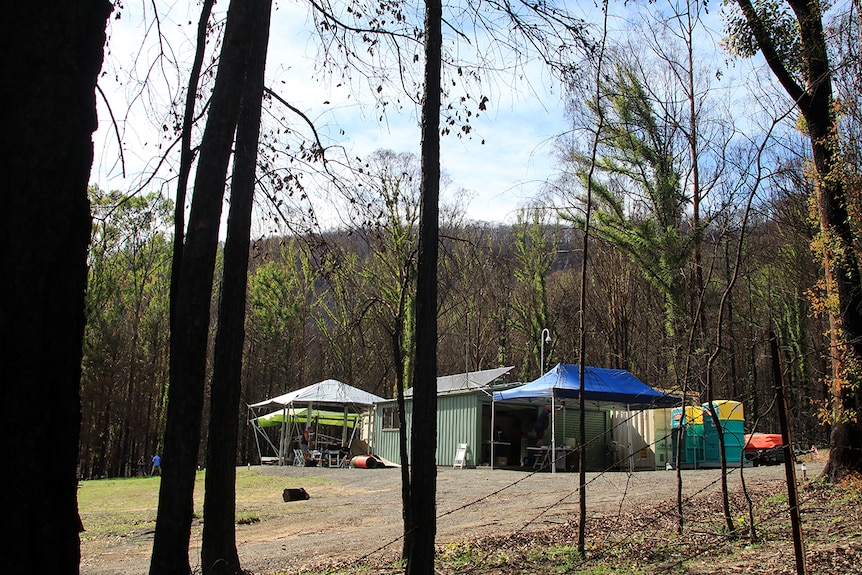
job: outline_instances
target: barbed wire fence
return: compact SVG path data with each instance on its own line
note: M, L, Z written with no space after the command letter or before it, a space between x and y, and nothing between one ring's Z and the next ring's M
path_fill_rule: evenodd
M695 533L707 539L694 550L685 537L666 542L664 549L669 551L669 555L678 554L658 566L659 572L672 572L685 562L719 550L736 541L750 538L743 533L753 533L753 525L742 524L740 530L730 533L721 530L689 529L689 533ZM438 521L448 516L482 504L491 504L494 498L515 487L532 479L538 474L546 473L541 468L526 471L518 478L481 496L439 513L436 517ZM624 508L628 498L629 488L632 478L637 472L632 469L619 471L614 461L599 472L591 472L585 483L585 489L608 476L619 477L622 473L626 478L626 484L621 495L615 516L604 515L601 519L621 522L625 520ZM516 534L523 533L547 516L550 511L567 501L580 495L580 485L562 491L554 500L537 508L535 514L518 526L510 526L506 533ZM656 526L670 516L676 517L679 503L675 500L665 501L653 508L653 517L641 521L641 531ZM682 497L682 505L684 509L701 503L703 498L712 493L722 480L722 476L718 475L706 484ZM774 526L784 521L790 511L790 506L788 501L786 505L778 505L773 512L758 515L759 525L767 527ZM614 428L629 424L638 412L630 412L629 416L618 421L603 433L592 438L574 450L586 449L600 441L607 443L607 438L612 437ZM596 542L618 547L633 543L634 533L628 533L618 538L613 538L613 530L605 529L602 533L605 537ZM358 559L360 563L378 555L391 546L403 540L402 534L384 542ZM723 472L728 475L745 472L744 460L737 465L728 466ZM673 431L644 445L651 449L672 438ZM554 466L571 452L563 452L549 465ZM468 573L480 567L465 568L460 572ZM800 501L800 507L809 501L807 497ZM747 492L743 480L742 489Z

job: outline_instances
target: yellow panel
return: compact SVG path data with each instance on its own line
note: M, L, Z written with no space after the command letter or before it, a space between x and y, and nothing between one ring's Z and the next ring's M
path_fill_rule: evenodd
M686 406L685 409L685 424L690 425L703 425L703 409L699 406ZM680 413L679 408L675 408L673 412Z
M719 419L724 421L733 420L744 421L744 416L743 405L741 402L726 400L718 400L713 402L717 412ZM704 403L703 407L705 411L708 410L709 403Z

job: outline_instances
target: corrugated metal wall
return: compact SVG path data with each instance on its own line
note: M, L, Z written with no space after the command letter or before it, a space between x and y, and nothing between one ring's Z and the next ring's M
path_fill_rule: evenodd
M438 396L437 465L452 466L458 443L468 443L467 466L475 466L480 459L483 436L482 421L482 405L488 403L487 397L476 394L451 394ZM602 471L608 468L607 445L610 440L608 419L606 411L587 411L586 420L587 448L586 455L588 471ZM398 442L398 429L382 429L382 411L384 407L396 407L396 401L376 405L374 421L374 433L372 447L374 453L392 462L401 463ZM567 407L556 414L555 422L556 437L560 446L565 444L576 445L579 431L579 411L575 408ZM408 442L410 438L410 423L412 411L412 401L406 401ZM532 415L536 410L536 406L524 406L524 410ZM576 456L569 456L573 460L567 462L567 469L576 464ZM485 430L487 437L491 430Z
M439 396L437 402L437 441L436 460L438 465L448 466L453 464L458 443L468 443L467 466L475 466L481 438L481 419L479 399L475 394L451 394ZM383 421L382 412L385 407L396 407L397 403L393 401L376 405L375 413L374 438L372 449L375 454L395 463L401 463L399 447L399 431L395 429L385 429L381 426ZM411 436L412 401L405 401L408 444Z
M449 466L453 464L458 443L468 443L468 450L465 466L472 467L477 464L481 440L481 425L482 419L477 394L454 394L438 396L437 433L437 464L443 466Z
M399 429L383 429L383 423L384 419L382 415L385 408L393 408L397 409L397 401L375 404L375 413L371 446L372 452L377 455L394 463L401 463L399 443ZM410 422L412 411L412 402L408 401L404 403L407 414L407 424L408 442L410 441Z
M604 471L607 467L606 459L608 438L607 435L609 430L606 412L595 410L586 411L585 428L587 444L586 455L586 471ZM555 420L556 439L558 444L574 446L578 444L580 420L580 413L578 409L569 406L557 413ZM574 453L568 456L567 469L576 468L578 456Z

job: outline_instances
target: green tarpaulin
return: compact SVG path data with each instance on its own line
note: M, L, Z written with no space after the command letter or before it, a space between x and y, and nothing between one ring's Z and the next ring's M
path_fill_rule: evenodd
M288 422L307 423L308 408L287 408L289 409L275 411L265 415L256 418L256 422L259 427L270 427L280 425L285 419L285 414ZM312 424L338 426L342 426L345 421L345 414L341 412L318 410L313 409L311 414ZM352 428L356 426L359 420L360 416L354 413L347 413L347 426Z

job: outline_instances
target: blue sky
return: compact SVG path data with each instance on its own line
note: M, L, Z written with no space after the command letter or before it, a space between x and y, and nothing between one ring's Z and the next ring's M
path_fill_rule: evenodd
M551 155L553 137L565 128L558 88L553 95L541 75L531 79L533 91L542 90L541 96L527 93L525 88L492 87L487 111L472 121L473 132L470 138L445 137L442 141L442 167L452 180L450 191L466 190L468 218L486 221L512 221L516 209L530 199L554 171ZM141 10L151 10L150 6L130 2L122 11L120 20L112 19L109 28L109 53L99 83L107 98L122 133L126 166L126 178L120 169L113 123L104 102L99 98L99 128L94 137L96 152L91 181L103 188L129 190L149 181L147 189L160 189L171 194L173 174L162 165L154 179L148 180L171 137L162 130L171 90L186 82L186 77L169 67L153 68L148 64L156 50L153 29L143 27ZM418 110L407 109L398 114L389 109L385 123L380 123L371 98L365 98L368 87L337 88L312 80L318 55L310 34L306 8L300 3L280 3L274 13L267 70L268 84L311 118L331 137L330 143L341 143L354 155L366 155L380 148L419 154ZM190 61L198 5L185 6L180 2L162 14L161 31L170 41L172 58L184 64ZM130 72L139 80L149 73L155 88L136 98L135 82L124 79ZM142 45L144 57L134 58ZM148 30L150 40L141 41Z
M168 42L167 58L179 64L153 66L158 49L153 25L147 28L142 22L151 21L151 3L127 3L118 18L110 21L108 51L100 83L121 130L126 164L125 178L118 165L117 140L107 107L99 97L99 128L94 137L97 152L90 181L104 188L130 191L146 183L145 189L174 193L173 173L158 159L175 136L161 127L176 121L168 116L170 95L187 82L186 74L193 54L195 28L199 7L196 3L181 2L160 6L160 30ZM517 209L531 200L558 171L552 154L554 138L567 129L560 88L534 59L523 67L523 79L500 78L484 84L481 94L489 96L487 111L472 120L471 138L444 137L442 141L442 168L452 180L450 192L466 198L467 216L474 220L512 222ZM306 5L302 0L275 3L267 71L267 84L314 121L327 143L343 145L351 156L363 156L381 148L420 154L419 109L410 106L398 113L390 109L382 123L368 81L339 86L319 79L318 54ZM583 6L583 18L595 18L599 11L592 3L574 2L575 8ZM151 87L142 92L135 86L148 75ZM624 16L632 5L615 4ZM308 194L319 201L314 188Z
M466 190L468 218L487 221L513 221L515 210L529 200L554 172L551 150L553 137L563 130L564 120L558 87L550 94L546 73L531 79L533 92L542 91L541 97L521 89L511 90L490 85L488 110L472 121L473 132L470 138L445 137L442 141L442 167L452 180L451 190ZM162 130L170 92L187 81L181 72L149 65L156 51L154 28L143 27L141 10L151 10L150 6L130 2L122 11L120 20L112 19L109 29L109 52L100 82L122 133L126 166L126 178L119 167L115 130L104 102L99 98L99 129L94 138L97 151L90 181L104 188L130 190L148 180L147 189L160 189L171 194L173 173L161 166L155 179L147 180L171 137ZM307 11L303 3L279 3L274 13L267 70L268 84L311 118L331 137L330 143L341 143L354 155L366 155L380 148L419 154L418 109L406 109L399 113L388 110L385 123L380 123L367 87L356 84L350 92L346 87L337 88L313 79L318 56L307 20ZM198 5L185 6L180 2L161 15L161 31L170 40L171 58L184 64L190 61ZM155 81L144 97L136 97L135 83L123 79L131 72L138 80L149 74ZM142 44L144 57L135 57ZM141 41L148 30L149 40Z

